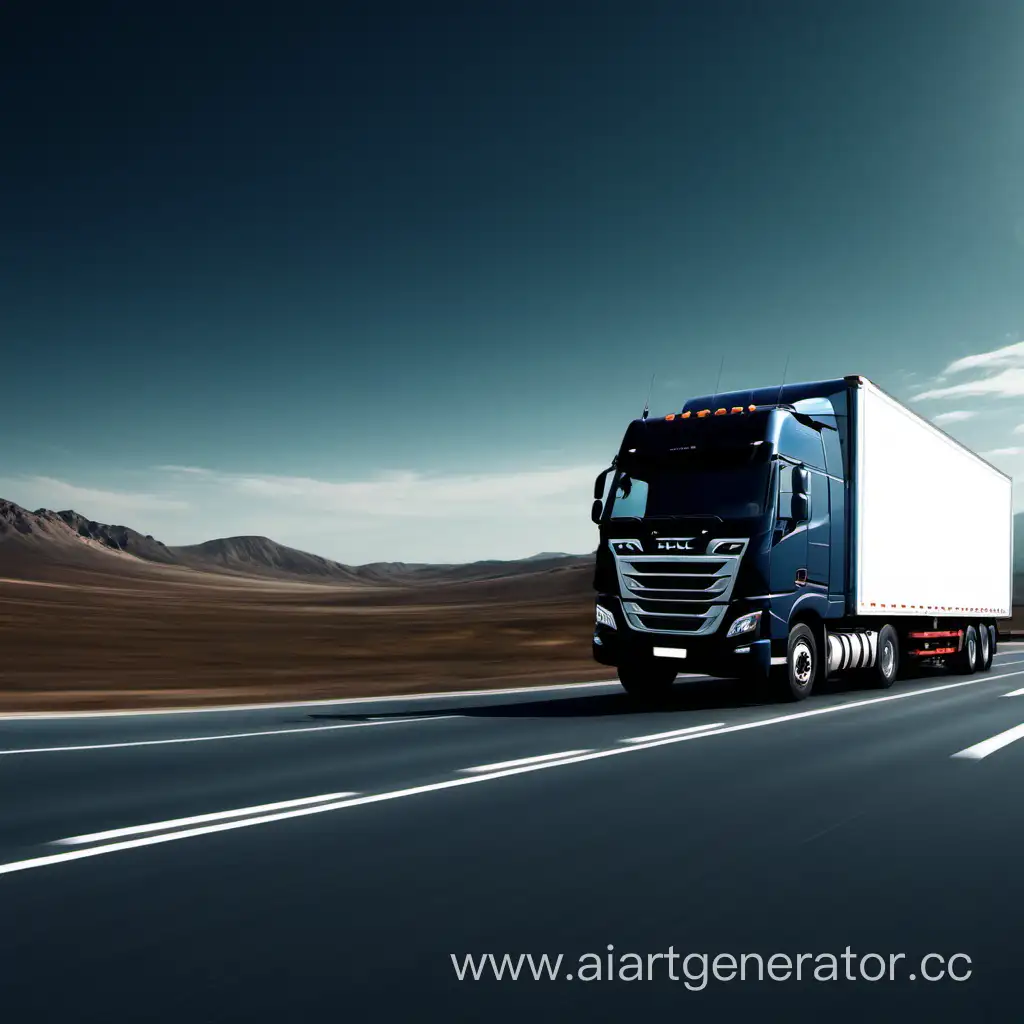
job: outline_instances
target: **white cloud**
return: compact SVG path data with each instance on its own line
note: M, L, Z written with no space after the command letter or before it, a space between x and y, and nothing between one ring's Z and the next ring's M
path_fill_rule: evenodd
M973 418L977 416L976 412L960 410L956 410L938 414L932 417L933 422L937 425L941 425L965 421Z
M592 482L604 465L558 465L520 471L440 474L397 471L355 481L267 474L226 473L199 467L162 466L145 493L113 492L45 477L0 480L0 494L28 507L72 508L97 521L127 525L171 545L195 543L224 536L263 535L291 546L352 564L381 560L451 562L523 557L544 550L588 552L596 545L596 531L589 519Z
M433 476L409 472L393 472L371 480L336 482L303 477L237 475L229 474L216 476L217 483L228 490L270 501L299 502L303 508L341 515L393 516L399 518L446 518L470 514L485 515L514 510L519 516L543 517L549 515L554 507L572 506L586 500L593 480L600 468L588 466L531 470L520 472Z
M111 522L141 512L155 512L182 511L189 508L188 502L176 497L150 493L116 491L80 486L55 478L43 476L32 476L21 478L0 478L0 495L19 494L34 508L45 507L57 510L72 508L95 519Z
M944 372L948 374L980 369L992 369L1002 367L1017 367L1024 366L1024 341L1020 341L988 352L975 354L960 358L947 366Z
M1024 434L1024 422L1014 429L1013 433L1018 434Z
M1017 367L1007 368L989 377L925 391L915 396L915 400L921 400L985 396L1004 397L1017 397L1024 396L1024 365Z
M261 532L282 542L350 563L384 560L421 561L469 561L478 559L523 557L543 550L590 551L596 543L596 532L588 516L593 481L602 465L573 465L517 471L434 475L407 471L393 472L362 480L338 481L278 475L214 474L199 482L217 507L224 510L225 526L216 532ZM238 528L227 529L228 511L239 509ZM259 527L242 528L258 519Z
M153 467L156 471L164 472L195 475L210 475L212 471L202 468L189 466L169 464L171 465L160 465Z
M915 395L914 401L970 397L1019 397L1024 395L1024 341L1019 341L990 351L969 355L956 360L949 364L941 375L932 380L930 388ZM950 374L962 374L968 371L982 371L982 376L978 379L944 386Z

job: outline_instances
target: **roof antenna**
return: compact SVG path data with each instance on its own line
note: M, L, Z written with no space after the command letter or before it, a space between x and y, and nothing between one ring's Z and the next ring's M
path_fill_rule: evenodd
M790 353L787 353L787 358L785 364L782 378L776 402L776 405L781 404L781 398L787 375L790 358Z
M724 366L724 353L723 353L716 381L716 389L711 404L713 408L716 404L721 380L722 373Z
M657 370L652 375L652 377L647 398L642 415L642 420L646 421L649 414L649 404L655 381Z

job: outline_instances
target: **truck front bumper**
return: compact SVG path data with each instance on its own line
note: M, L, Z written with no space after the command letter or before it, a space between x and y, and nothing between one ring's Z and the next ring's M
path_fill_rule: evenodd
M649 661L677 662L680 673L693 673L732 678L744 677L767 678L771 665L771 641L764 639L730 643L712 638L688 638L673 634L638 634L630 630L620 632L597 625L591 646L594 658L600 664L614 667L624 664Z
M756 632L729 638L725 637L726 626L718 634L702 637L634 631L626 624L619 608L614 608L616 627L599 622L595 624L592 645L593 658L600 664L616 667L620 665L655 661L660 662L676 661L679 673L692 673L733 678L766 678L771 670L771 640L759 638Z

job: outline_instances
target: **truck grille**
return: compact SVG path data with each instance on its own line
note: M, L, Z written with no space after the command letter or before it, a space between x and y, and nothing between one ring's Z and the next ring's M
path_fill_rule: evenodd
M639 620L647 631L664 632L677 632L698 633L707 620L700 617L639 616Z
M658 615L669 614L688 616L701 616L706 615L713 605L709 603L698 603L687 601L661 601L637 600L630 603L642 614L654 614Z
M747 546L737 555L668 555L616 554L615 541L610 544L615 561L623 610L631 627L639 631L696 635L705 635L715 632L723 617L732 592L740 560Z
M721 558L706 558L706 556L685 556L670 557L660 556L649 561L641 561L642 556L623 556L623 562L636 562L636 568L626 570L639 575L660 575L674 577L681 575L700 577L713 576L725 566L726 562ZM700 557L701 561L687 562L685 569L678 563Z

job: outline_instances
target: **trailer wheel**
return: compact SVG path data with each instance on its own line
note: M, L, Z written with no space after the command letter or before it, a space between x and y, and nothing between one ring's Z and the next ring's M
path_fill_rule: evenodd
M786 663L775 672L774 679L779 696L784 700L791 701L803 700L811 694L819 669L819 656L814 634L810 627L804 623L796 623L790 631L788 639Z
M968 625L965 630L962 650L950 659L952 666L957 673L968 675L974 673L978 666L978 635L974 625Z
M990 624L988 627L990 634L990 649L993 659L998 649L998 630L996 624Z
M899 638L893 626L886 623L878 633L875 664L871 671L872 684L876 687L886 689L891 687L899 676L900 668Z
M979 642L977 661L978 670L982 672L988 672L991 668L994 654L990 627L984 623L980 623L977 628L978 632Z
M618 677L623 688L631 697L644 701L652 701L664 698L670 692L678 671L676 665L653 662L627 663L618 667Z

